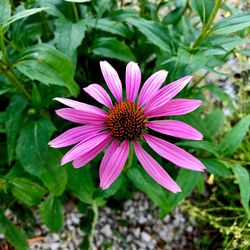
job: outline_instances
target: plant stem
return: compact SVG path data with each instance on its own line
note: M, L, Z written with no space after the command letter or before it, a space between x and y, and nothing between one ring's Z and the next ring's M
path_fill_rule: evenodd
M219 10L222 3L222 0L216 0L215 6L210 17L208 21L202 28L201 33L197 39L192 47L192 49L196 49L203 41L207 36L211 30L211 25L212 25L217 14Z
M124 167L125 170L126 168L126 170L131 167L133 160L133 155L134 151L133 148L133 144L131 143L129 152L128 159Z
M250 162L239 160L229 159L227 158L223 158L220 160L225 161L232 163L236 163L244 165L250 165Z
M98 220L98 207L95 200L94 200L92 204L92 207L94 215L93 220L91 226L91 231L88 237L89 246L88 249L91 250L93 249L93 241L95 228Z
M79 19L79 17L77 7L75 3L76 2L72 2L74 15L75 15L75 21L78 21Z
M2 28L0 28L0 48L2 52L3 56L3 60L7 65L9 62L8 56L4 43L4 33Z

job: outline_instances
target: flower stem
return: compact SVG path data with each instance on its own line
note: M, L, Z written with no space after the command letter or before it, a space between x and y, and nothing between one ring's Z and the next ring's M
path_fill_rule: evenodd
M93 241L95 228L98 220L98 207L96 201L94 200L92 204L92 207L94 215L93 220L91 226L91 231L88 237L89 246L88 249L91 250L93 249Z
M199 36L192 47L192 49L197 49L199 46L207 36L211 30L211 25L212 25L217 14L219 10L222 3L222 0L216 0L215 5L215 6L210 17L208 21L202 28L201 32Z
M126 163L124 167L125 170L126 168L126 170L130 168L132 164L133 160L133 156L134 150L133 149L133 145L131 142L130 147L128 158Z

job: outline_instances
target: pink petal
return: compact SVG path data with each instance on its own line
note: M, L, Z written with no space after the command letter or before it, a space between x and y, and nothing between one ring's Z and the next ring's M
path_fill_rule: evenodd
M105 124L98 124L94 125L86 125L73 128L68 130L51 141L49 143L50 146L55 148L59 148L68 146L79 142L86 139L95 134L96 134L107 127L106 126Z
M199 171L203 171L205 168L203 164L197 159L193 156L184 150L180 148L175 145L165 141L161 139L144 133L143 136L151 148L157 153L164 158L172 162L176 165L180 167L192 170Z
M99 124L103 122L105 122L105 117L93 114L86 113L85 111L72 109L73 108L63 108L55 111L57 115L65 119L76 123L85 124Z
M192 78L192 76L186 76L176 81L171 83L159 90L145 106L145 112L148 112L157 108L164 105L165 104L180 92L189 82Z
M106 117L107 114L108 113L103 110L94 106L80 102L72 100L65 98L54 98L54 100L56 100L66 105L77 110L79 110L83 111L88 114L95 114L96 116L98 115L104 117Z
M186 139L195 140L201 140L203 139L203 135L197 130L191 126L185 123L180 121L170 120L153 120L155 121L150 121L146 122L146 126L160 133L161 133L172 136Z
M73 161L73 166L76 168L82 167L84 166L93 159L100 153L101 153L106 146L112 141L112 137L110 136L109 136L102 142L94 148L93 149L89 151L85 154L78 158Z
M116 140L111 143L111 144L107 149L103 157L100 165L99 172L100 179L102 179L103 174L105 171L106 166L107 168L107 163L112 155L113 155L119 144L119 142L120 141Z
M134 144L134 149L137 157L139 161L147 173L157 182L165 188L169 190L174 193L180 192L181 190L180 188L175 182L166 172L147 152L135 141Z
M165 81L168 74L168 72L164 70L160 70L149 77L144 84L140 92L138 100L138 105L141 106L148 102L153 96L160 88Z
M117 100L119 102L123 101L122 100L122 84L118 74L114 68L107 62L105 61L101 61L100 64L101 70L104 78L111 92Z
M110 109L114 106L113 105L110 97L106 90L101 86L97 84L92 84L85 88L84 89L85 93L86 92L96 100L102 104L106 106Z
M139 67L137 63L131 62L130 61L127 65L126 70L126 96L128 101L133 102L136 98L140 87L141 79L141 72Z
M63 157L61 161L61 165L63 165L80 157L90 151L104 141L109 135L109 133L107 132L101 132L101 133L93 135L92 137L85 141L79 143L66 153L64 157Z
M104 170L102 176L100 176L100 186L102 189L106 189L110 187L110 186L117 178L121 172L123 168L128 157L129 151L129 142L126 140L122 142L120 146L117 147L115 151L110 157L108 161L104 167Z
M202 103L203 102L199 100L179 99L175 99L171 100L164 105L159 107L158 108L151 111L144 111L144 113L147 117L148 118L157 117L170 116L174 116L186 114L191 112L198 108Z

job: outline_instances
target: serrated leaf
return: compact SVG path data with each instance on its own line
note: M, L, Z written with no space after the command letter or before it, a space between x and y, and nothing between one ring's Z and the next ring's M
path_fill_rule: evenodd
M11 6L9 0L1 0L0 9L0 25L3 24L9 20L11 16Z
M49 229L50 230L54 232L59 232L62 228L64 223L64 219L61 207L61 203L60 202L57 198L51 195L46 198L46 200L41 204L40 209L40 214L42 222L46 225Z
M71 191L75 193L75 194L79 200L85 203L90 204L93 202L93 195L95 190L93 180L90 172L86 166L82 168L78 169L74 169L71 165L67 170L68 170L68 187Z
M230 155L236 151L239 147L244 137L249 130L250 122L250 115L247 115L236 124L224 137L219 145L218 145L222 155Z
M236 14L222 19L214 25L214 26L211 31L211 32L215 34L226 34L239 31L240 30L244 29L250 26L250 14L249 12L245 12L245 13Z
M59 150L53 149L48 152L45 162L46 162L39 177L43 182L44 185L52 192L54 196L58 196L62 194L64 192L67 182L67 173L66 168L61 166L60 161L60 160L62 156Z
M20 129L20 124L23 119L24 118L22 114L24 110L26 107L26 102L23 97L19 96L13 96L10 101L10 103L7 109L6 110L6 128L7 140L8 160L9 164L10 164L13 158L14 153L16 146L16 138Z
M79 90L79 86L75 83L74 78L74 71L73 66L69 59L62 53L53 47L49 45L45 44L41 44L30 47L21 53L15 65L16 68L25 75L33 80L37 80L43 83L48 85L52 84L66 87L73 96L77 96Z
M116 59L127 62L136 60L130 49L127 45L122 42L121 42L114 38L100 38L95 40L92 46L92 52L96 55L100 56L101 57L105 57L109 58Z
M216 176L226 177L230 175L231 173L230 171L224 163L216 159L201 159L202 163L206 166L206 170L210 173Z
M18 160L19 160L25 170L29 173L38 176L41 174L43 168L46 163L45 160L48 148L48 143L51 135L55 130L55 128L51 121L46 119L39 119L41 120L31 122L26 125L21 131L17 143L17 149L16 151Z
M14 197L23 203L31 206L32 205L36 205L40 203L40 200L41 198L45 193L46 192L41 186L34 182L28 179L20 177L16 177L14 178L9 180L11 184L10 189L11 187L11 191Z
M247 170L243 167L237 164L237 165L232 166L232 167L235 177L237 180L239 184L241 200L241 202L247 213L250 218L249 200L250 198L250 183L249 174Z
M203 23L207 23L211 15L215 5L215 1L213 0L192 0L191 3L192 8L197 12L200 18Z

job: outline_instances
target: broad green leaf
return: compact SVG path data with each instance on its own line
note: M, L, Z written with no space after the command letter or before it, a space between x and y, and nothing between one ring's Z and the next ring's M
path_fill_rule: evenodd
M237 164L237 165L232 166L233 171L236 179L239 184L241 200L241 202L247 213L250 218L249 202L250 196L250 183L249 174L247 170L243 167Z
M30 47L21 53L15 65L16 68L25 75L33 80L37 80L43 83L48 85L52 84L66 87L73 96L77 96L79 90L79 86L75 83L74 78L74 71L73 66L69 59L62 53L53 47L46 44L41 44Z
M38 176L40 175L47 161L45 161L48 148L48 143L51 135L55 130L54 126L50 120L40 119L41 120L31 122L26 125L21 131L17 143L17 149L16 151L18 160L19 160L25 170L29 173Z
M56 27L55 34L55 41L58 49L65 54L70 58L72 62L76 62L76 50L77 48L81 43L85 35L86 28L86 24L85 20L82 20L76 23L72 23L71 21L64 19L58 19L55 23Z
M8 19L8 21L3 24L3 27L6 27L12 23L20 19L33 15L46 9L47 8L32 8L34 9L22 10Z
M201 159L202 163L206 166L206 170L210 173L215 175L216 176L226 177L230 175L231 173L227 166L221 161L220 161L216 159Z
M60 161L60 160L62 156L59 150L54 149L50 149L48 153L47 157L46 157L44 166L41 173L39 177L43 182L46 187L52 192L54 196L58 196L62 194L65 189L67 182L67 173L66 168L61 166Z
M177 7L173 10L168 13L164 18L163 20L163 24L169 25L170 24L176 24L179 20L180 22L182 15L183 17L183 12L185 8L185 4L181 4L183 5Z
M5 179L10 180L16 177L28 176L27 175L27 171L26 173L22 167L19 162L15 162L17 163L13 166L11 168L7 175L5 175Z
M151 200L152 200L163 210L165 210L165 208L167 200L167 196L169 193L169 191L165 189L152 179L145 171L140 165L134 165L128 169L126 173L130 180L134 185L136 187L143 192L145 192Z
M210 17L215 5L215 0L192 0L191 3L192 8L197 12L200 18L203 23L207 23Z
M116 59L127 62L136 60L130 49L125 43L121 42L114 38L100 38L95 40L92 46L92 52L96 55L109 58Z
M247 115L236 124L224 137L219 145L218 145L222 155L230 155L236 151L239 147L244 137L249 130L250 122L250 115Z
M45 193L45 191L41 186L34 182L28 179L19 177L17 177L9 180L11 184L11 191L14 197L23 203L24 203L31 206L32 205L36 205L40 203L41 196L42 197Z
M211 142L207 141L185 141L181 142L178 142L177 144L178 146L182 146L197 149L201 149L205 151L205 152L209 152L215 155L218 155L218 149L217 145Z
M210 135L210 139L211 137L213 139L220 130L222 125L223 125L224 117L224 113L223 111L219 109L216 109L213 111L205 117L204 121L207 127L207 129Z
M49 229L50 230L54 232L59 232L62 228L64 223L64 219L61 207L61 203L60 202L57 198L51 195L46 198L46 200L41 204L40 209L40 214L42 222L46 225Z
M10 101L10 103L7 109L6 110L6 126L7 140L8 160L9 164L10 164L13 158L14 153L16 146L16 138L20 129L20 126L21 122L24 118L23 112L26 107L26 101L20 96L13 96Z
M11 15L11 6L9 0L1 0L0 7L0 25L5 23L10 19Z
M17 227L10 221L6 219L4 221L4 234L7 241L11 243L15 248L17 250L26 250L28 249L27 240L27 236L24 231L17 229Z
M214 25L214 26L211 31L212 33L217 34L225 34L235 32L246 28L250 26L250 14L249 12L245 12L245 13L236 14L222 19Z
M68 170L68 188L76 195L79 200L85 203L90 204L93 202L93 195L95 190L93 180L90 172L86 166L82 168L78 169L74 169L71 165L67 170Z
M141 33L145 35L148 40L153 44L164 51L172 52L169 43L171 38L169 36L168 31L166 27L158 23L140 18L134 19L136 18L128 18L127 21L130 24L136 27Z
M175 180L182 190L182 192L175 194L169 193L166 199L165 205L163 210L161 214L163 216L170 212L173 209L177 206L179 202L186 198L193 190L197 184L200 178L200 173L184 169L180 169L179 173L176 180Z

